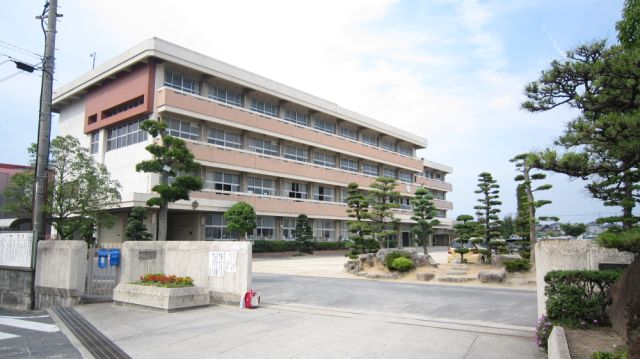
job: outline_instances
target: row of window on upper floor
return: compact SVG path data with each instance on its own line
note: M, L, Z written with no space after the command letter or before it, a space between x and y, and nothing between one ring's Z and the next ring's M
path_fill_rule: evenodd
M277 141L248 136L248 150L258 153L275 156L281 156L287 159L304 162L308 162L325 167L339 168L352 172L359 172L367 175L376 176L381 176L380 168L378 164L363 161L360 167L358 159L343 157L338 158L337 154L320 151L310 151L306 148L295 144L288 144L280 146ZM221 146L239 149L243 147L242 137L240 133L220 128L209 128L207 142ZM188 121L166 118L168 133L173 136L193 140L200 140L200 130L199 126ZM413 173L382 166L382 176L398 179L403 182L414 183Z
M324 167L339 168L343 170L373 176L381 176L398 179L403 182L413 183L414 179L412 173L384 166L380 172L380 166L374 163L359 161L353 158L342 157L338 158L336 154L319 151L309 151L308 149L291 144L283 145L282 157L287 159L305 162L310 162ZM143 119L139 119L111 127L107 131L107 151L113 150L147 140L147 133L139 127ZM221 146L239 149L243 148L242 134L219 128L209 128L207 142ZM199 140L200 136L199 126L187 121L172 119L166 119L168 132L172 136L194 140ZM261 138L249 137L248 150L258 153L275 156L280 156L280 147L277 142ZM99 131L91 133L91 142L90 147L91 153L97 153L99 149Z
M336 134L355 141L360 141L370 146L381 147L386 150L399 153L408 156L414 156L413 148L410 144L397 143L393 140L382 138L377 134L369 132L361 132L359 136L358 129L345 125L341 125L338 130L336 123L327 119L312 117L307 113L286 107L281 117L285 120L303 126L311 127L320 131L332 134ZM166 70L164 85L182 91L198 95L201 95L201 86L200 82L178 73ZM243 107L243 95L228 89L218 86L210 85L208 88L208 97L217 101L239 107ZM250 97L250 110L266 115L274 117L280 117L278 104L254 97Z
M259 176L249 173L243 175L236 173L209 168L204 169L204 180L205 188L218 191L235 192L246 192L258 195L285 197L297 199L305 199L328 202L346 203L348 196L347 187L339 187L322 184L303 182L286 179L281 179L278 187L276 179ZM398 203L402 209L411 209L411 197L400 196L392 201ZM446 195L443 191L432 190L434 198L444 200ZM242 185L241 176L246 176L246 185Z

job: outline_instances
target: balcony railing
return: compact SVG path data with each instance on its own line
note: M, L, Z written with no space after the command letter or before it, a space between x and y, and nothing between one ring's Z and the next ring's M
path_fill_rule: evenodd
M423 170L422 160L412 157L371 146L341 136L320 131L309 127L298 125L280 118L262 114L244 108L222 103L212 99L167 88L161 88L157 90L156 105L161 110L171 111L172 108L190 111L210 117L246 126L250 128L260 130L289 138L299 139L318 147L341 152L350 155L361 157L368 160L385 163L418 172ZM169 108L162 109L163 105Z

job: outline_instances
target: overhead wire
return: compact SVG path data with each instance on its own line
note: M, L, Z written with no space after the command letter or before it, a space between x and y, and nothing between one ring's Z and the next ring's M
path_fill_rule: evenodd
M10 50L20 52L26 55L40 59L42 59L42 56L36 53L31 51L12 44L5 41L0 40L0 47L3 47Z

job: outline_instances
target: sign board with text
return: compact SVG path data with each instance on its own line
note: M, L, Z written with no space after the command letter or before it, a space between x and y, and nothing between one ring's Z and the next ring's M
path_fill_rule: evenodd
M0 266L20 267L31 268L31 263L33 233L31 232L0 232Z

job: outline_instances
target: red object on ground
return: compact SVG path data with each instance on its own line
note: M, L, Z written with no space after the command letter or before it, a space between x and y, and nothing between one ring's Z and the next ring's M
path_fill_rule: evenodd
M252 309L259 306L260 301L260 297L256 292L251 289L245 294L244 299L244 307L250 309Z

